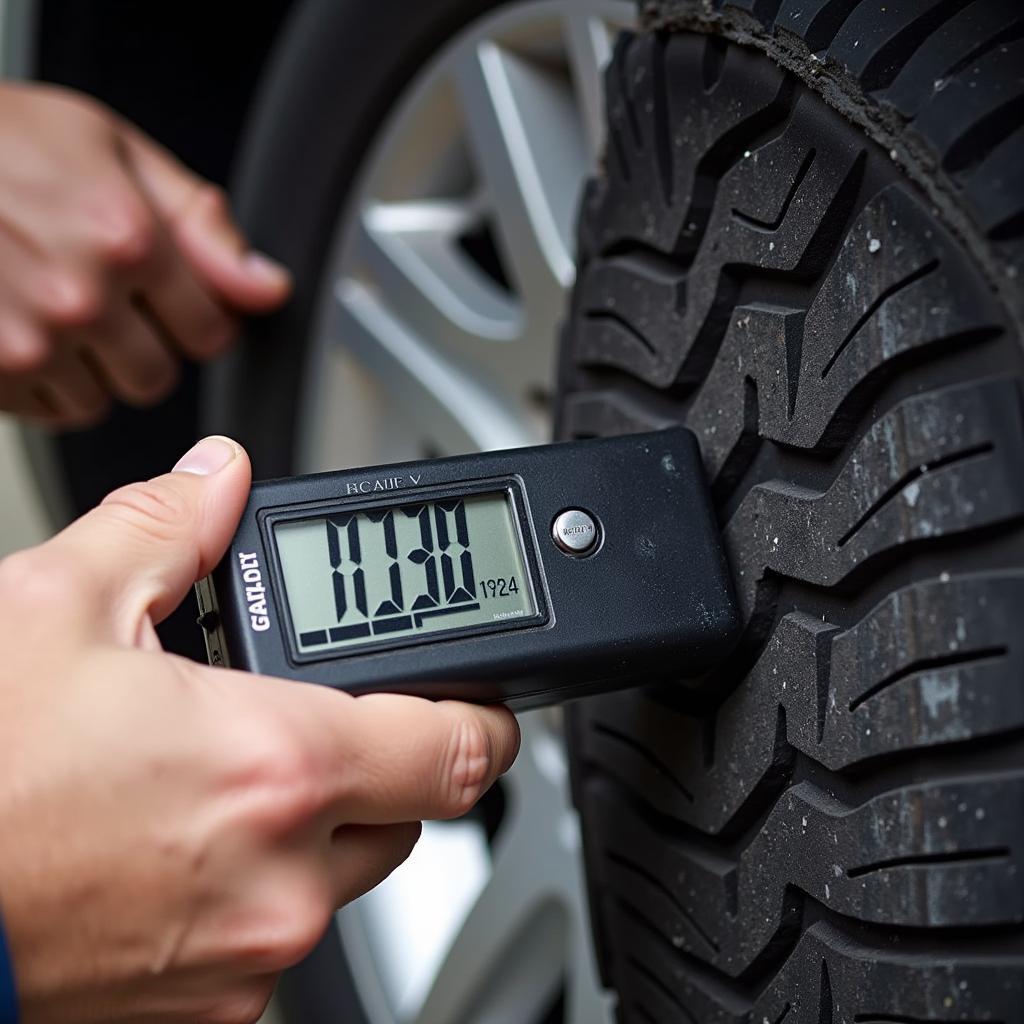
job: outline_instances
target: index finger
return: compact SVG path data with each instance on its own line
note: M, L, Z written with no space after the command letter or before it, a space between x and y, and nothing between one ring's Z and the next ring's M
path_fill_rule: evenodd
M315 686L308 705L310 737L320 748L318 760L326 773L324 796L336 824L386 824L416 820L453 818L467 812L513 762L520 746L519 728L513 714L502 706L481 706L452 701L433 702L422 698L389 694L376 694L341 700L338 693Z

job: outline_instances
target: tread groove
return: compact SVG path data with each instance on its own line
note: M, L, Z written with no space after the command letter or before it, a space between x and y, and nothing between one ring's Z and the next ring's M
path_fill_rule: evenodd
M684 232L677 241L675 252L680 255L694 254L703 239L718 190L719 181L726 170L740 159L743 152L752 151L778 137L785 129L791 115L795 84L791 78L784 77L775 95L765 106L725 131L700 159L695 170L691 201L682 221Z
M887 300L937 270L940 265L938 259L930 260L884 289L859 317L843 338L823 367L821 377L825 379L845 350L852 342L859 331L883 305Z
M832 1024L834 1010L831 983L827 960L823 958L821 962L819 993L819 1024Z
M968 664L975 664L982 661L1004 658L1009 652L1005 645L998 645L956 652L937 657L916 659L895 672L891 673L849 702L848 708L851 713L878 694L912 676L930 670Z
M775 232L781 225L785 219L795 196L815 159L816 151L812 146L808 151L795 176L792 184L784 199L780 212L771 222L752 217L735 208L732 209L732 214L736 219L750 227L768 232Z
M686 800L692 802L694 796L676 777L669 767L635 739L627 734L606 724L602 723L595 727L601 733L631 749L643 759L650 763Z
M941 161L945 170L954 175L964 175L984 160L987 155L1016 130L1024 119L1024 93L1011 98L976 121L950 147Z
M964 449L916 466L893 482L855 521L837 540L836 547L841 549L884 507L910 484L929 473L991 453L995 450L993 443L987 442Z
M891 858L847 869L846 874L849 878L857 878L876 872L907 866L920 866L936 864L956 864L987 860L1007 860L1011 854L1011 849L1007 845L969 850L960 850L911 855Z
M821 7L803 32L804 42L811 53L827 50L841 30L844 24L860 3L860 0L830 0Z
M1014 41L1024 36L1024 18L1015 21L987 40L972 48L957 61L943 71L943 78L948 79L956 76L976 63L983 57L998 47Z
M665 885L653 873L631 859L613 851L605 850L605 856L610 860L626 870L638 875L664 895L698 936L716 953L720 952L720 947L713 937L708 933Z
M942 0L894 35L872 58L860 75L861 85L867 93L878 91L890 85L905 63L919 48L921 44L943 24L969 5L974 0Z
M635 958L630 958L630 963L633 969L644 976L652 986L656 988L668 1002L681 1012L685 1018L693 1024L697 1024L697 1019L682 1003L676 994L671 991L658 976L641 961Z
M653 355L655 351L650 341L642 334L621 314L609 309L594 309L584 311L584 317L593 322L604 322L613 324L629 336L631 340L641 347L646 352Z

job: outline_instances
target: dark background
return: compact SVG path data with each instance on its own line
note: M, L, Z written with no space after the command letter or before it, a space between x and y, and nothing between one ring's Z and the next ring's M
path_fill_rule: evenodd
M215 183L226 185L261 70L294 0L248 0L243 4L193 0L44 0L39 28L37 62L38 78L81 90L101 100L143 128L197 172ZM55 443L74 515L86 511L118 485L166 472L198 436L199 368L189 364L175 393L160 406L146 411L117 406L111 418L97 428L60 435ZM191 599L159 630L166 648L206 660Z

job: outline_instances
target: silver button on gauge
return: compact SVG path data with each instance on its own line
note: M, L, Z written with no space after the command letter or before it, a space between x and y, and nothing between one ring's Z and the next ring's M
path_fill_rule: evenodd
M598 529L594 517L580 509L570 509L558 514L552 525L552 535L556 544L563 552L573 555L584 555L593 549L598 539Z

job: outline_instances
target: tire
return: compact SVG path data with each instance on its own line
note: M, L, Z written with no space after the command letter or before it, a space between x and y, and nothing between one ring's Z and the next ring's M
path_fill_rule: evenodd
M579 229L580 268L562 352L560 434L579 438L687 422L699 436L747 625L730 662L696 685L634 691L578 703L571 717L574 796L583 820L591 904L603 980L617 991L620 1022L1024 1021L1024 666L1019 613L1024 599L1024 433L1021 394L1024 51L1020 7L998 2L689 3L666 0L646 5L647 31L621 40L607 78L610 136L605 170L588 188Z

